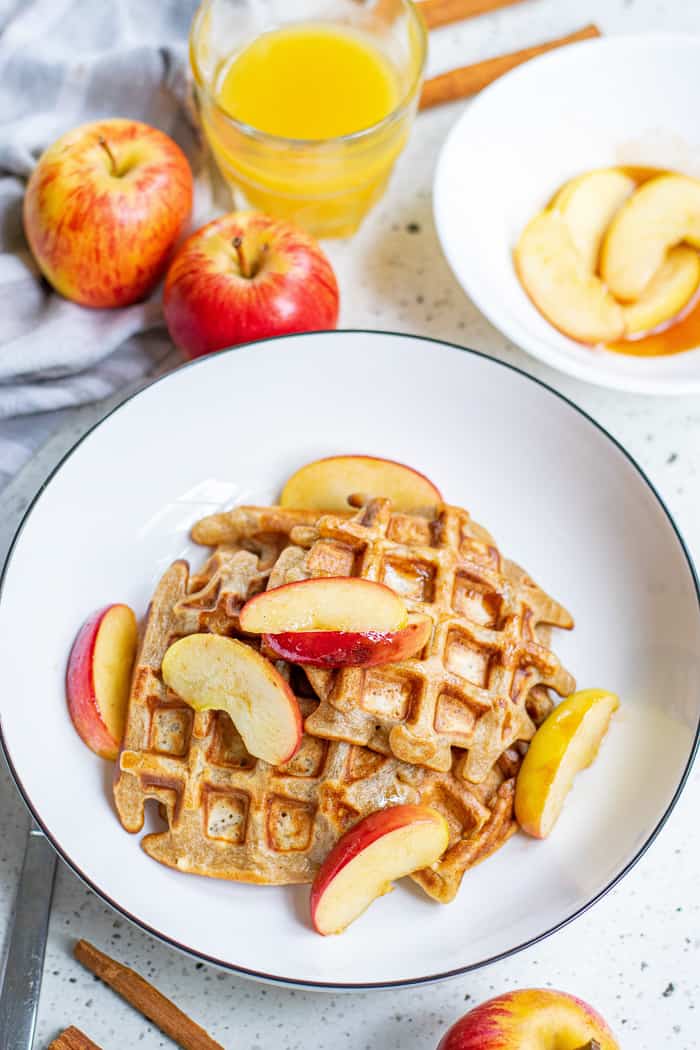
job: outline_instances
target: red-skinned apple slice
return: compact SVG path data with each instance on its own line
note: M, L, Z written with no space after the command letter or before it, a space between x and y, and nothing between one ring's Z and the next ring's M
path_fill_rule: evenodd
M355 577L320 577L291 583L265 591L249 600L240 612L240 627L245 632L255 634L275 634L310 631L355 632L395 632L407 626L408 616L406 606L400 597L386 585Z
M449 829L444 817L430 806L405 804L380 810L362 819L341 838L322 864L313 883L310 900L312 922L316 931L324 935L341 932L370 906L376 898L391 891L393 881L435 863L445 851L449 843Z
M132 668L137 646L137 623L133 611L125 604L112 604L96 612L83 624L73 644L68 661L66 684L69 713L77 731L87 746L101 757L114 760L117 756L123 735Z
M264 644L279 657L294 663L325 668L353 667L369 667L409 659L421 651L430 637L432 624L429 618L424 616L416 616L409 619L407 626L394 632L305 631L263 635Z
M433 507L442 502L441 493L427 477L410 467L392 460L362 455L346 455L324 458L305 465L289 478L283 489L280 500L281 506L332 511L347 510L349 495L360 494L369 497L385 497L391 499L395 510L409 511Z
M302 720L298 701L287 683L269 661L243 642L216 634L193 634L180 639L171 645L163 657L162 672L165 683L196 711L219 710L228 712L249 753L275 766L288 761L298 749L302 735Z

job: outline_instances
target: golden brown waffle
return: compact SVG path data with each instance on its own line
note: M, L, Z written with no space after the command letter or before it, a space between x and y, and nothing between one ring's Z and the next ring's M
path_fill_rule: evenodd
M512 815L513 778L520 756L506 755L477 789L450 773L439 773L406 764L367 749L305 735L301 748L290 762L276 769L250 756L226 713L195 713L164 685L160 672L163 655L175 638L201 630L237 634L238 612L244 600L262 586L268 570L253 552L221 547L200 573L190 577L186 563L179 560L164 574L151 603L134 675L124 742L113 795L124 828L135 833L143 828L145 801L157 800L168 829L144 837L142 846L151 857L178 870L227 879L269 884L309 882L337 838L361 817L387 805L423 801L443 811L451 828L450 848L434 868L415 874L416 881L434 898L443 902L453 899L465 870L500 846L516 828ZM310 714L317 701L301 698L302 710Z
M539 588L519 567L503 558L490 535L463 510L442 504L433 517L394 513L388 500L372 500L354 516L324 515L315 525L301 524L289 532L293 546L286 547L269 578L268 587L312 576L353 576L383 582L403 596L410 611L429 615L434 625L431 640L418 657L372 669L308 670L308 676L322 703L306 720L306 731L322 738L349 742L444 772L452 769L452 748L467 750L460 762L459 774L472 783L482 783L501 755L515 742L529 740L551 707L548 687L565 696L575 690L575 682L549 647L549 624L570 629L574 622L566 610Z

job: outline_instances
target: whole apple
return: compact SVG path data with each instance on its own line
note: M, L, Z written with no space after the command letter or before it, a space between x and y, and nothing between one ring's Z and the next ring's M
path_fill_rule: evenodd
M140 300L154 287L166 268L171 249L192 209L193 178L187 159L178 146L164 133L139 121L115 118L83 125L65 134L44 152L30 178L24 200L24 229L33 254L46 279L64 296L83 305L93 307L121 307Z
M590 1005L568 993L547 989L524 989L511 992L492 999L474 1008L451 1027L439 1043L437 1050L550 1050L553 1046L565 1050L619 1050L618 1044L605 1021Z
M333 328L337 325L339 298L337 283L330 263L315 240L289 223L256 212L233 212L211 222L189 237L179 250L168 271L164 293L164 314L172 340L188 357L192 358L248 341L285 334Z

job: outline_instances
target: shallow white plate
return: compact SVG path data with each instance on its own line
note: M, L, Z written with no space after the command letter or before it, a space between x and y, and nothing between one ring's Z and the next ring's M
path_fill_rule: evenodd
M487 318L516 344L548 364L578 378L612 388L648 394L684 394L700 392L700 349L661 358L636 358L582 346L556 331L539 313L521 287L513 267L512 251L524 226L567 179L586 170L620 164L655 166L700 176L700 124L696 107L700 89L700 37L652 35L594 40L576 44L538 58L502 77L474 100L448 136L438 164L434 188L434 205L437 229L446 257L462 287Z
M642 473L616 443L567 400L518 371L468 351L426 340L383 333L339 332L285 338L210 357L162 379L117 409L75 448L37 498L13 545L0 594L1 726L4 745L23 796L67 863L103 897L144 928L195 955L265 979L320 986L376 986L429 980L468 969L523 947L570 920L614 883L644 851L672 807L689 767L700 717L700 615L694 571L670 517ZM111 601L127 601L142 614L159 574L177 556L203 557L187 538L195 519L232 502L272 501L290 471L313 457L348 451L377 453L411 463L437 481L449 500L466 506L493 531L502 548L574 612L577 628L556 638L556 649L582 685L618 690L623 702L595 766L581 775L558 827L546 843L517 836L494 857L468 874L455 903L439 907L409 884L376 903L344 936L322 939L308 927L308 887L281 889L231 884L173 872L148 858L117 821L110 794L111 767L86 750L69 722L64 695L65 660L76 631L88 612Z

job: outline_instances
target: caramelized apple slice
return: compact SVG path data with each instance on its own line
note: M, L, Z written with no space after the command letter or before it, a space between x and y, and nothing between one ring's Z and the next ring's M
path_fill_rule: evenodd
M636 185L635 180L619 169L612 168L592 171L570 180L559 192L553 202L553 207L559 211L564 219L574 245L580 256L587 271L592 273L596 271L602 240L612 219L627 198L634 192Z
M308 631L263 635L264 643L279 657L291 662L310 666L330 668L349 667L368 667L405 660L415 656L424 648L430 636L432 623L428 617L417 615L409 618L407 626L394 632Z
M596 275L587 269L575 246L564 218L557 209L540 212L525 228L515 251L515 264L523 286L541 313L557 328L571 338L585 343L594 344L619 340L624 334L623 310Z
M700 284L700 257L695 249L684 246L679 246L671 249L665 261L637 301L624 307L624 313L627 336L642 335L670 322L680 314L693 298Z
M124 604L112 604L102 609L89 618L79 631L70 653L66 679L66 687L69 713L77 731L89 748L103 758L116 759L123 736L129 692L131 672L137 645L137 624L133 610Z
M277 634L303 631L396 632L407 625L407 610L405 604L393 590L382 584L354 577L320 577L286 584L261 593L248 601L240 612L240 625L242 630L249 633Z
M373 813L361 820L341 838L323 863L313 883L310 900L312 921L315 929L323 935L341 932L370 906L374 900L390 891L394 880L434 864L446 850L449 843L449 830L445 818L430 806L405 804L387 808Z
M556 823L576 774L591 764L607 731L611 717L619 705L618 696L601 690L591 689L574 694L557 707L535 733L518 774L515 795L515 814L520 827L529 834L538 838L546 838Z
M228 712L249 753L275 766L288 761L299 748L302 734L302 720L298 702L288 684L269 661L243 642L216 634L193 634L180 639L168 648L162 661L162 673L165 684L196 711L218 710Z
M639 187L620 209L612 221L603 243L601 255L601 275L611 292L621 301L634 301L640 297L662 265L670 248L684 241L700 248L700 180L681 175L664 175L650 180Z
M280 500L281 506L332 511L347 510L349 495L361 494L367 497L383 497L391 499L395 510L409 511L433 507L443 501L440 492L427 477L411 468L395 461L365 455L347 455L324 458L305 465L289 478L283 489Z

